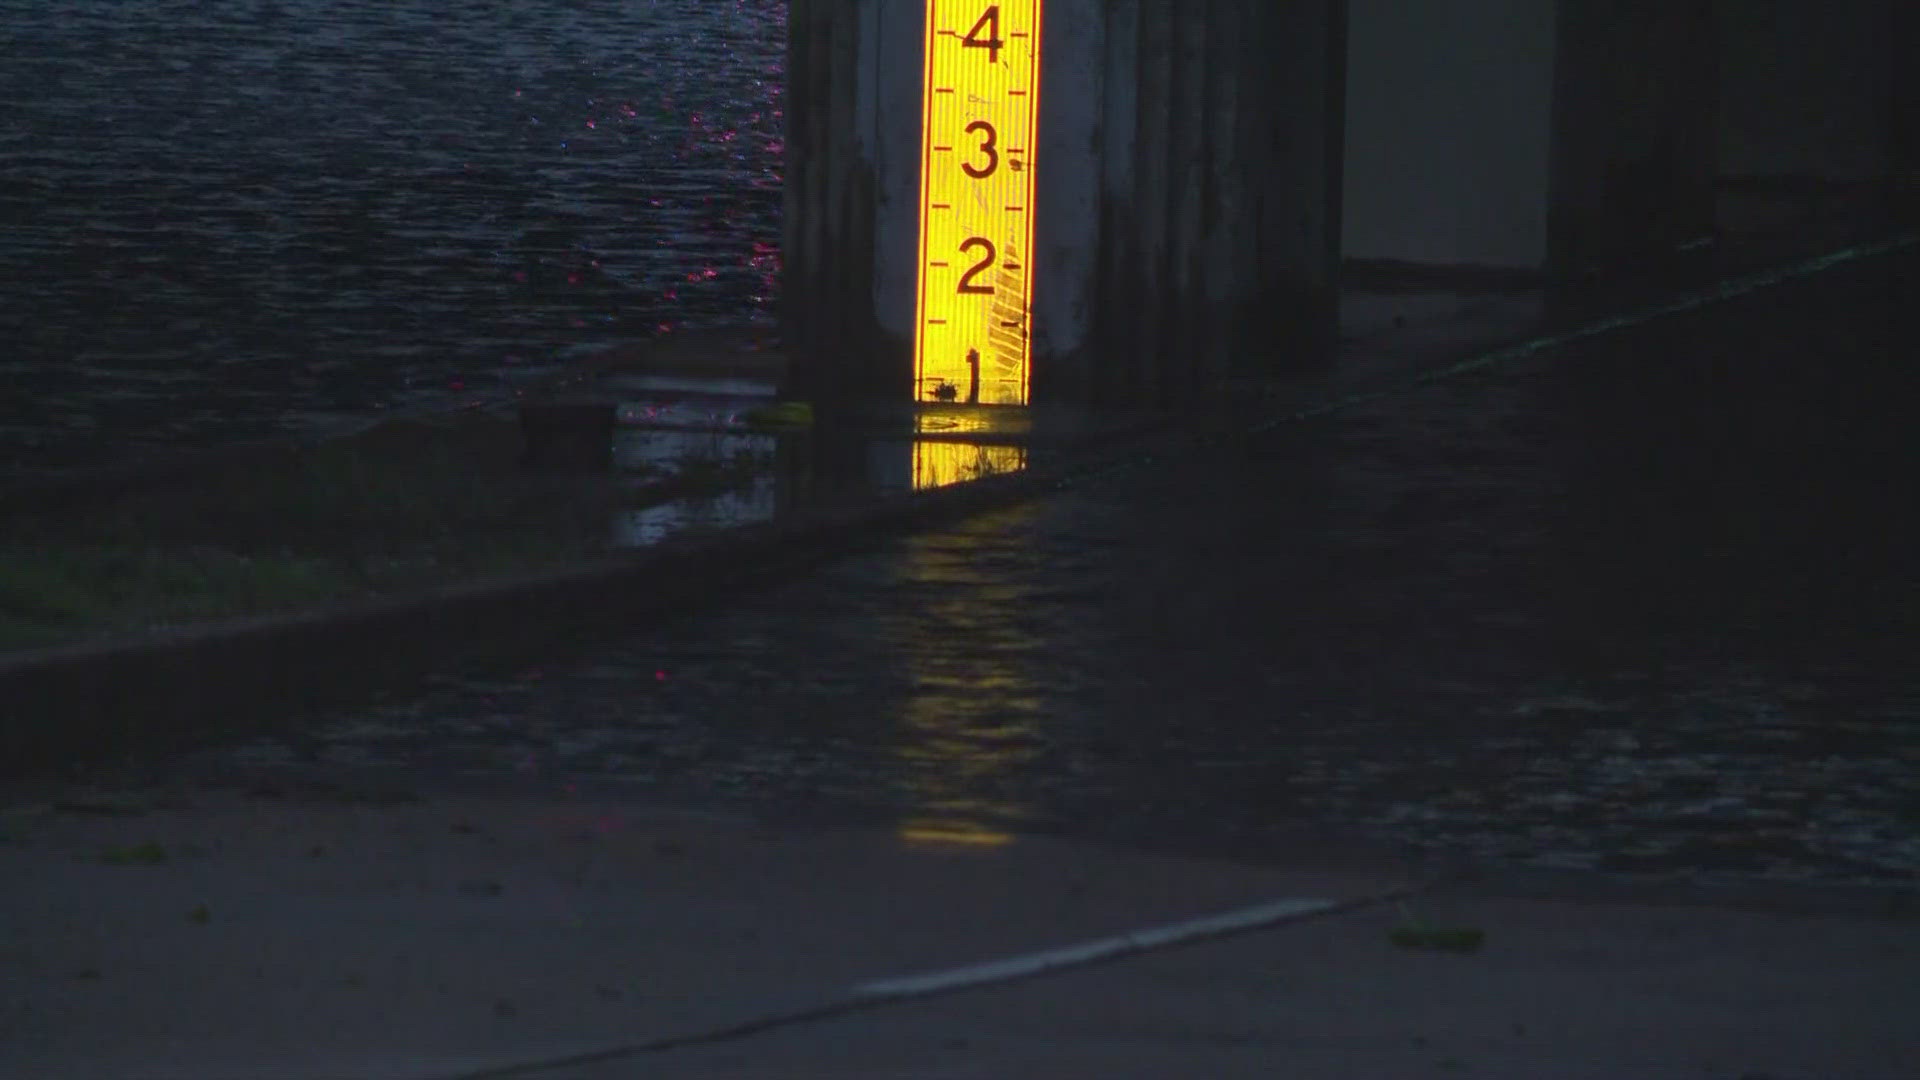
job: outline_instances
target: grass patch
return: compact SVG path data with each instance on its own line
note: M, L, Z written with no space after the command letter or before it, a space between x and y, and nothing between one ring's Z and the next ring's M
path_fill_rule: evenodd
M153 841L139 844L105 849L101 852L100 860L109 865L160 865L169 861L168 851L161 845Z
M300 448L277 448L219 469L33 514L13 515L0 524L0 650L17 650L224 618L264 615L334 601L417 592L479 577L549 568L609 552L614 514L671 498L725 490L765 471L770 463L753 455L694 457L672 473L585 478L529 476L516 467L520 441L512 420L473 415L443 422L393 422L346 440Z
M1478 952L1484 944L1485 932L1477 928L1437 925L1413 913L1404 903L1400 906L1402 921L1389 930L1388 937L1392 944L1402 949L1464 953Z
M1400 948L1467 953L1479 951L1484 942L1484 931L1472 928L1446 928L1417 924L1409 924L1396 927L1390 932L1390 940Z
M356 583L351 574L319 558L288 553L252 556L217 548L170 549L144 546L116 547L78 544L71 546L0 546L0 643L27 645L46 643L90 627L133 629L149 624L248 614L349 594Z

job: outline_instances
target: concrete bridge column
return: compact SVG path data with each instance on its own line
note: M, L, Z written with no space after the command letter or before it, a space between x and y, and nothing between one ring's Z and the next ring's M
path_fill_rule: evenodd
M1713 235L1719 113L1719 45L1713 0L1560 0L1558 8L1549 217L1549 267L1562 280L1614 274L1669 260L1681 245Z
M1346 0L1046 0L1043 10L1038 137L1030 156L1036 184L1029 353L1033 401L1148 403L1182 399L1220 376L1288 370L1323 354L1333 339L1338 236ZM796 391L817 400L911 401L918 265L922 87L927 0L792 0L790 19L784 316ZM962 34L989 6L987 0L940 0L940 20Z
M1343 254L1355 283L1386 279L1451 282L1518 280L1540 275L1546 265L1557 5L1543 0L1451 0L1447 3L1408 3L1404 0L1353 0L1350 29Z
M875 305L875 263L882 175L875 116L883 82L876 51L880 5L856 0L790 0L786 67L782 325L793 366L791 393L827 403L841 391L864 385L881 391L906 378L885 364Z
M1713 0L1462 0L1445 4L1409 4L1395 0L1353 0L1348 95L1345 250L1354 282L1384 276L1429 284L1519 281L1617 272L1712 232L1719 64Z
M1920 41L1920 6L1912 3L1889 4L1884 62L1887 73L1886 104L1890 138L1887 174L1891 208L1897 221L1907 227L1920 226L1920 64L1913 63L1909 50L1913 42Z
M1735 231L1804 227L1824 218L1872 216L1899 187L1902 156L1911 159L1920 141L1920 116L1914 112L1915 48L1920 39L1915 4L1873 0L1717 1L1716 11L1723 48L1719 178L1722 227Z

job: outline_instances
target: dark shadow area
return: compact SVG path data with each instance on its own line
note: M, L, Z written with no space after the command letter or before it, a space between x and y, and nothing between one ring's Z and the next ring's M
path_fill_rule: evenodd
M577 776L655 797L742 800L809 820L884 820L978 839L1031 830L1284 860L1303 843L1376 845L1528 867L1625 871L1687 879L1911 885L1920 869L1916 639L1913 517L1901 486L1915 459L1907 417L1915 329L1899 318L1916 260L1909 254L1869 261L1424 387L1359 402L1244 442L1148 458L1079 479L1041 500L870 547L709 610L673 617L559 668L447 685L431 694L206 754L195 769L404 767L409 775ZM845 449L845 468L872 481L873 459Z
M1679 645L1754 657L1896 657L1912 642L1920 621L1913 552L1920 549L1912 485L1920 454L1912 417L1920 395L1920 339L1906 313L1920 287L1910 252L1834 269L1808 280L1574 346L1553 364L1545 403L1561 421L1553 441L1568 486L1553 590L1567 601L1560 632L1579 657L1626 655Z

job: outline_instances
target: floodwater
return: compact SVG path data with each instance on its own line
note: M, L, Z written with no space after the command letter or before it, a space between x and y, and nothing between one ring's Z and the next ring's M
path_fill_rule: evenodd
M761 472L749 482L705 496L688 496L616 514L611 545L621 549L643 548L688 532L766 522L827 503L904 494L1027 469L1035 423L1028 409L931 404L868 419L850 442L851 457L832 478L823 476L815 426L763 427L750 423L754 411L774 404L776 384L752 379L643 376L604 380L600 389L617 400L610 464L615 474L679 475L714 464L752 462ZM1041 424L1043 438L1065 440L1099 420L1084 410L1053 410Z
M1092 475L1042 499L852 554L800 579L653 627L563 665L469 681L200 756L220 769L305 766L569 783L589 777L652 796L735 799L786 814L838 810L896 823L903 833L992 842L1033 830L1285 856L1284 837L1308 822L1400 846L1515 864L1712 879L1916 884L1920 874L1920 545L1911 481L1920 458L1911 420L1920 337L1908 319L1920 257L1911 249L1293 423Z
M329 427L377 413L495 399L582 352L686 327L738 324L771 317L780 224L785 0L549 0L466 4L427 0L0 0L0 274L0 481L136 456L147 446L189 446Z

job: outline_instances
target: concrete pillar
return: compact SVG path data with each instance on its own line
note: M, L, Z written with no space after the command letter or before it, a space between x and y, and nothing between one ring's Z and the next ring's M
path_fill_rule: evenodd
M1802 225L1827 213L1873 213L1890 179L1898 175L1903 143L1912 144L1920 117L1902 116L1900 85L1904 79L1911 95L1917 39L1913 4L1861 0L1717 0L1716 13L1722 38L1720 164L1722 226L1737 231Z
M1182 399L1221 375L1284 371L1326 351L1333 339L1342 146L1345 0L1046 0L1041 49L1030 354L1033 402L1144 403ZM792 391L816 399L911 400L918 250L921 89L926 0L792 0L790 20L784 319L795 370ZM972 23L988 0L942 0L943 22Z
M1920 227L1920 64L1913 63L1913 44L1920 41L1920 5L1909 3L1887 4L1884 69L1887 73L1886 114L1890 135L1887 170L1890 203L1893 217L1903 227Z
M878 203L877 134L870 121L877 91L872 50L871 5L847 0L790 0L787 63L782 319L784 340L793 362L790 393L824 403L857 386L884 388L905 380L883 362L873 302Z
M1440 283L1527 278L1546 268L1556 5L1540 0L1451 0L1447 3L1408 3L1404 0L1352 0L1346 140L1344 254L1352 282L1391 277Z
M1560 0L1558 8L1549 217L1549 264L1563 280L1610 274L1666 262L1681 244L1713 234L1718 111L1718 44L1712 0Z
M1252 0L1253 9L1264 15L1242 59L1263 79L1261 115L1267 130L1267 157L1258 178L1259 216L1270 230L1255 248L1261 260L1262 284L1248 300L1248 319L1256 333L1243 352L1259 357L1259 366L1248 374L1286 374L1303 362L1329 360L1338 337L1338 302L1348 64L1348 0L1293 0L1281 4ZM1258 331L1275 319L1289 332L1278 337Z
M1460 0L1444 4L1410 4L1393 0L1354 0L1351 35L1345 252L1355 283L1384 275L1437 285L1610 275L1666 258L1676 246L1713 234L1720 53L1712 0Z

